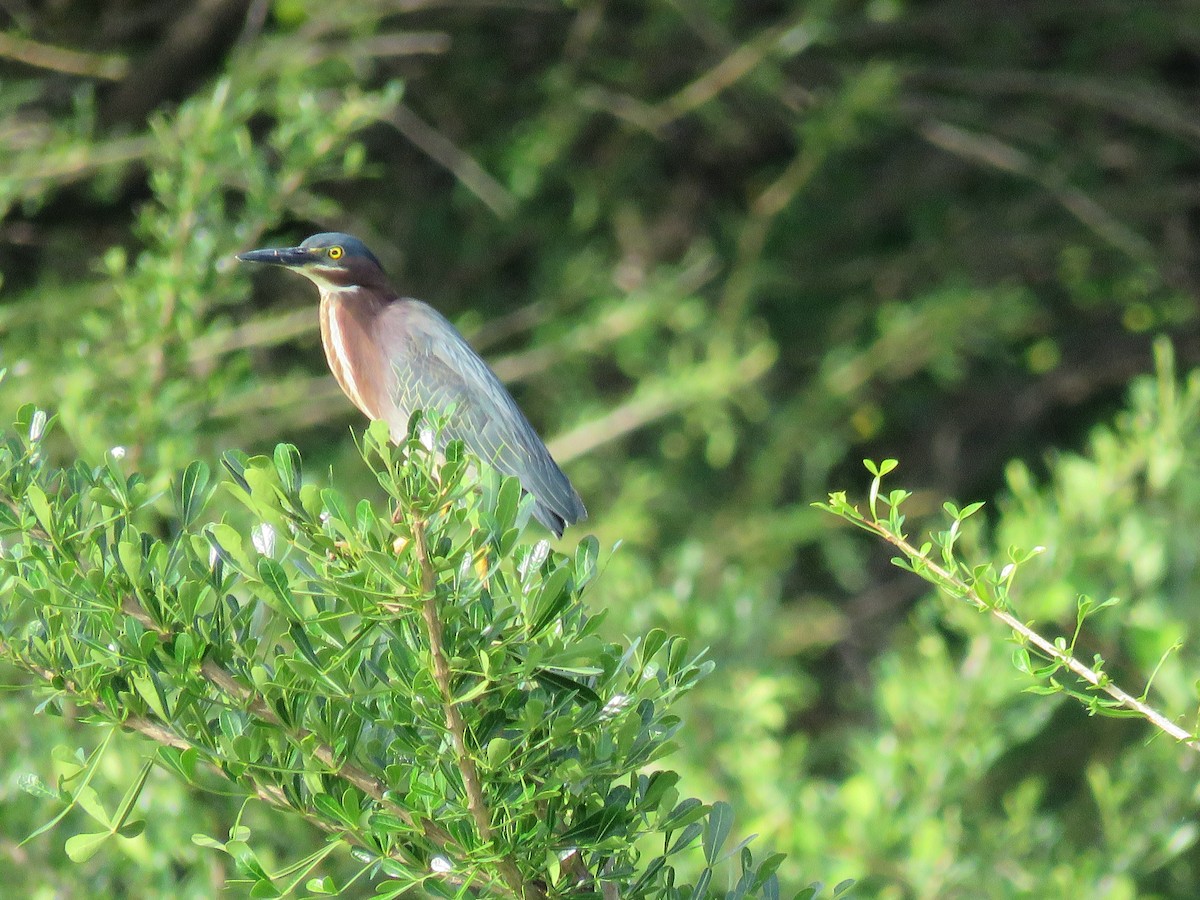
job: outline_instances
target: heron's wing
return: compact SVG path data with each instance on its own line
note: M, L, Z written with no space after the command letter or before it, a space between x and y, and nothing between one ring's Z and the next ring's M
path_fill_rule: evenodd
M581 499L503 384L448 320L430 306L415 300L403 300L391 305L382 315L382 335L393 367L395 408L388 420L394 435L404 432L411 414L417 409L443 411L455 405L446 426L446 438L462 440L469 449L504 474L516 477L537 502L535 513L540 521L561 536L563 527L587 517Z

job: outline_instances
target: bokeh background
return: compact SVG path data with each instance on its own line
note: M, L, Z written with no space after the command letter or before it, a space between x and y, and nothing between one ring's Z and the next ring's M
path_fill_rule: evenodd
M1186 0L900 0L781 2L722 0L108 0L0 0L0 368L0 421L33 401L59 416L56 450L64 463L116 453L160 489L192 459L295 442L311 475L374 496L353 442L362 421L328 376L320 350L313 288L297 276L239 268L232 254L337 229L363 237L405 293L431 301L461 327L509 385L584 495L593 518L563 540L596 533L606 569L590 596L613 636L658 624L709 648L718 669L687 703L677 766L689 794L733 803L739 832L790 856L779 873L788 895L809 882L857 878L859 897L1200 897L1196 755L1127 720L1093 719L1071 698L1030 694L1004 633L890 565L888 552L810 505L832 489L865 490L862 457L897 457L915 529L947 499L989 501L967 545L974 559L1004 562L1010 545L1048 548L1020 574L1016 608L1050 634L1072 634L1079 595L1123 601L1087 623L1079 642L1137 695L1164 656L1149 699L1190 728L1196 722L1200 600L1200 390L1188 374L1200 357L1200 4ZM0 701L0 888L7 897L213 897L231 872L191 834L224 834L239 814L239 800L190 791L156 771L143 798L151 827L81 866L66 861L61 842L81 820L21 844L57 807L21 789L26 773L54 783L53 746L94 748L95 730L35 713L37 699L9 672ZM96 789L119 798L148 751L127 735L107 758ZM280 864L321 841L297 823L271 832Z

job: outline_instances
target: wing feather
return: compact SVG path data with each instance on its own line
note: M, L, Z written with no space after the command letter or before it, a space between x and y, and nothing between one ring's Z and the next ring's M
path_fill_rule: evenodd
M504 474L517 477L525 490L536 498L535 517L559 536L565 527L587 517L581 499L507 389L449 321L427 304L414 300L402 300L390 305L381 315L382 334L393 364L392 409L386 419L394 435L403 434L412 413L418 409L446 410L453 403L455 408L446 424L446 438L462 440L469 449Z

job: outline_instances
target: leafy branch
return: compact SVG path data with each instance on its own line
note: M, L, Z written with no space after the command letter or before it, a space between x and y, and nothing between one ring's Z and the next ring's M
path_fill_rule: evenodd
M477 767L467 745L467 726L457 706L451 681L451 670L446 656L443 624L439 615L435 573L429 551L425 522L410 517L412 540L420 575L420 584L423 597L421 605L422 616L426 626L434 678L442 695L446 720L453 743L457 766L461 773L468 806L482 840L489 845L495 842L490 812L487 805ZM526 883L512 857L502 856L497 862L498 871L510 890L521 900L537 900L545 894L536 884Z
M364 499L351 506L335 491L307 481L296 448L281 444L271 458L226 453L223 495L238 502L216 516L218 489L203 462L190 464L166 495L158 495L111 454L100 466L52 467L42 444L55 423L29 406L0 445L0 659L37 677L49 692L41 709L79 709L85 723L138 732L158 744L152 763L199 788L212 789L204 763L245 798L298 816L328 839L324 846L269 873L239 815L224 839L197 834L193 843L228 854L255 896L340 893L361 878L378 880L376 897L394 897L418 885L429 893L538 899L572 893L636 898L777 897L780 853L756 860L744 840L727 849L734 819L729 805L679 798L677 773L657 768L683 724L669 707L712 668L686 642L655 629L622 645L601 638L602 615L587 612L581 596L597 572L598 545L589 537L570 556L520 541L531 507L515 479L503 479L453 444L437 457L416 436L397 448L379 426L367 431L362 455L386 496L387 512ZM93 763L77 765L55 790L30 780L33 792L87 812L102 828L67 840L71 858L84 859L146 827L131 815L154 767L147 765L110 816L95 795ZM338 851L352 850L358 869L341 884L320 872ZM692 885L677 875L676 863L698 846L704 851ZM718 867L734 868L732 893L709 887Z
M1104 659L1096 653L1090 666L1076 656L1076 645L1084 620L1090 615L1115 602L1111 600L1098 604L1085 597L1079 602L1074 633L1070 641L1061 636L1050 641L1016 616L1010 601L1011 587L1019 567L1045 549L1039 546L1027 551L1010 547L1008 563L998 572L993 564L968 565L959 558L956 549L964 521L982 508L983 503L973 503L960 508L948 501L942 507L952 521L947 529L933 532L919 547L910 542L904 531L905 515L900 511L912 493L900 488L883 493L882 481L898 464L893 458L878 463L865 459L864 464L872 476L865 513L848 501L845 491L830 492L828 502L813 504L886 541L902 553L891 561L899 567L912 572L945 592L994 617L1014 632L1019 646L1013 661L1019 670L1047 683L1032 690L1045 693L1065 693L1081 701L1091 715L1140 717L1174 739L1200 753L1200 740L1145 702L1151 685L1138 697L1117 686L1104 669ZM1088 686L1082 691L1065 685L1054 676L1062 670L1069 671ZM1032 661L1030 648L1048 662L1039 666Z

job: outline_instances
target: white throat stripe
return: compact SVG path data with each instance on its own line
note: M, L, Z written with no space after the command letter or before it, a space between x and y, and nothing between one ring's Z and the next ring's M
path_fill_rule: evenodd
M339 377L343 387L350 398L359 409L370 415L364 402L359 386L356 381L344 338L344 334L339 320L342 307L336 300L331 298L326 304L327 310L326 317L328 329L329 347L336 368L335 372Z

